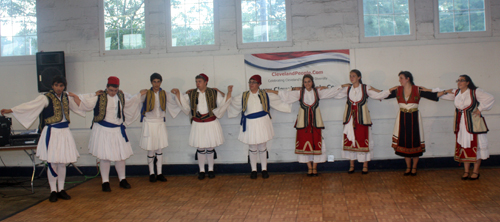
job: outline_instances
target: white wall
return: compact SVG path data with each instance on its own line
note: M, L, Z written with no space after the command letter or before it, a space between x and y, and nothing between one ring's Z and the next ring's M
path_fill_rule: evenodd
M398 84L397 72L409 69L414 75L416 84L428 87L452 88L459 74L468 73L477 85L500 99L500 90L496 85L500 80L500 5L500 1L491 1L492 23L492 37L453 39L436 39L434 35L433 0L419 0L415 2L416 9L417 39L412 41L369 43L359 43L357 0L312 1L292 0L293 47L238 49L236 45L236 25L235 4L233 0L220 0L220 49L215 51L187 52L173 53L166 50L165 0L149 0L150 54L137 55L101 56L99 51L98 0L44 0L37 2L39 51L65 51L67 76L70 90L76 93L88 93L104 88L108 76L115 75L121 79L121 89L130 93L137 93L140 89L149 87L149 75L154 72L162 74L164 78L162 87L168 90L175 87L186 90L194 87L194 76L202 72L210 76L209 86L227 91L226 87L231 84L235 86L235 95L247 89L242 55L250 53L280 52L328 49L351 49L354 54L351 67L360 69L363 73L363 81L380 89L385 89ZM8 108L37 97L35 57L0 57L0 108ZM424 122L427 150L423 157L449 157L453 156L454 138L452 127L453 104L448 101L433 102L423 99L420 108ZM390 146L394 120L398 108L394 99L380 102L371 100L369 105L373 121L374 159L387 159L398 158ZM272 113L276 137L268 144L271 162L294 162L296 158L293 152L295 135L294 124L297 108L296 104L291 114ZM167 118L170 146L164 150L166 162L170 164L194 164L194 149L187 144L190 127L188 117L181 113L176 119ZM338 160L341 156L342 127L341 122L345 100L323 100L321 106L326 126L324 134L328 154L333 154ZM221 121L225 135L226 142L217 149L219 156L217 163L246 163L247 148L238 140L239 118L229 119L225 116ZM88 113L86 119L73 114L71 128L81 155L77 165L95 165L95 158L88 154L87 148L92 114ZM491 154L500 154L500 149L497 145L500 139L500 104L496 103L492 110L484 113L490 130L488 136ZM135 153L126 163L133 165L142 165L146 163L146 152L138 148L140 124L135 122L127 131ZM30 166L30 161L23 152L0 152L2 159L7 166ZM13 129L17 131L24 129L15 119ZM346 79L348 73L339 73L339 79ZM31 127L36 128L37 122Z

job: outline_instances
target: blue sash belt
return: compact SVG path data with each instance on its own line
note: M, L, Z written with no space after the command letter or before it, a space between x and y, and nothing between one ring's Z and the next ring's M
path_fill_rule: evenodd
M46 145L47 151L48 151L50 139L51 133L51 129L52 127L57 128L68 128L69 126L69 122L59 122L61 123L51 124L47 125L46 140ZM52 164L48 162L48 166L49 170L54 177L56 177L58 176L56 172L53 169L51 165Z
M101 125L108 128L113 128L120 127L121 129L122 136L125 138L126 142L129 142L129 140L127 136L125 131L126 127L123 124L123 122L121 125L117 125L112 123L110 123L106 121L102 120L103 121L97 122Z
M246 120L249 119L254 119L262 117L268 115L268 113L264 111L259 111L261 112L254 113L247 115L245 115L242 111L242 116L241 118L240 125L243 126L243 132L247 131L246 130Z

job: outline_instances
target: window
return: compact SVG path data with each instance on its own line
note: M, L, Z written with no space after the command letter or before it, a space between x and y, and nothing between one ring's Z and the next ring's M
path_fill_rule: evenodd
M216 14L214 4L215 6L214 0L170 0L170 22L170 26L167 28L170 30L169 49L175 50L175 48L183 50L193 50L218 49L218 34L216 30L218 30L215 15Z
M359 6L360 22L360 41L376 41L385 40L389 41L396 40L408 40L415 39L415 28L413 4L413 0L358 0L360 7Z
M285 0L237 0L241 4L237 5L238 11L238 44L239 48L263 47L288 46L292 45L291 40L291 17L289 1Z
M101 41L101 46L105 52L124 50L134 50L142 52L147 48L146 11L145 13L146 4L145 0L102 0L102 8L103 16L101 30L104 41Z
M1 50L1 56L10 56L33 55L38 51L37 44L37 29L36 6L36 0L2 0L0 3L0 21L1 19L0 28L1 40L0 44Z
M435 21L437 34L441 36L451 36L455 37L478 36L488 35L492 32L489 29L489 6L489 0L435 0L438 21Z

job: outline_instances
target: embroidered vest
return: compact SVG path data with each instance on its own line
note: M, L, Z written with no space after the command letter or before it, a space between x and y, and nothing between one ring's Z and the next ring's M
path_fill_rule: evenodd
M150 112L154 109L155 105L155 94L152 88L151 89L147 91L146 97L141 110L141 121L142 123L142 119L145 115L145 113ZM159 104L162 111L166 111L166 105L167 99L166 92L160 88L159 95L159 100L160 104Z
M68 122L70 122L69 109L69 100L67 94L63 92L61 96L61 100L60 101L52 90L45 94L49 102L48 106L40 113L39 120L40 122L39 127L40 133L44 126L46 125L60 122L63 118L63 112Z
M455 133L458 133L459 129L458 121L461 121L457 117L460 111L464 115L465 119L466 130L470 133L475 134L480 134L487 133L489 130L487 126L483 116L473 115L473 112L477 110L480 104L476 97L476 90L469 89L471 98L471 105L462 110L456 108L454 116L454 124L453 128ZM456 89L455 96L461 91Z
M265 90L259 89L258 96L260 100L263 110L263 111L267 112L270 118L271 118L270 112L269 97L267 93ZM245 91L247 92L243 92L242 97L242 113L244 113L246 111L248 103L248 100L250 96L250 91Z
M359 87L361 87L362 95L362 99L358 102L352 101L349 96L350 90L353 88L350 86L347 91L347 100L344 113L343 124L347 124L350 120L352 116L352 106L355 102L358 107L356 115L357 115L357 119L359 124L367 126L371 126L372 124L370 114L368 109L367 100L368 100L367 87L364 83Z
M105 90L102 95L98 96L98 101L97 99L96 105L94 109L94 115L93 122L98 122L103 121L106 115L107 103L107 93ZM125 98L123 93L119 91L116 95L118 96L121 106L121 115L123 119L124 122L125 120L124 111L125 102Z
M297 118L295 126L296 129L301 129L306 128L309 124L309 113L313 114L312 115L312 123L313 127L321 129L325 129L321 114L319 106L319 100L320 100L316 89L314 87L313 90L315 97L315 103L310 106L306 105L304 102L304 97L305 89L300 92L301 93L299 102L300 102L299 112Z
M414 103L418 104L420 99L419 87L414 85L412 88L410 96L408 99L408 101L405 100L404 91L404 87L402 86L398 87L397 90L397 94L396 96L398 103L403 103L407 104L410 103Z
M208 109L208 115L202 117L202 116L203 115L198 112L197 111L197 107L199 94L197 90L194 90L189 93L191 112L191 116L203 119L207 119L213 117L214 115L212 111L212 110L217 108L217 91L214 89L210 88L206 88L205 93ZM192 117L191 119L191 123L193 121Z

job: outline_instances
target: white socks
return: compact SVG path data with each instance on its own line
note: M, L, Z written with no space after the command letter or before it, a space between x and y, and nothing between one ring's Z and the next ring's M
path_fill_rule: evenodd
M157 160L156 166L157 168L157 175L162 174L163 158L161 149L157 150L149 150L148 153L147 157L148 159L148 163L150 175L154 174L154 158L156 154Z
M205 172L205 160L207 160L208 164L208 169L209 171L213 171L214 165L214 148L198 148L197 151L198 162L199 166L200 172Z

